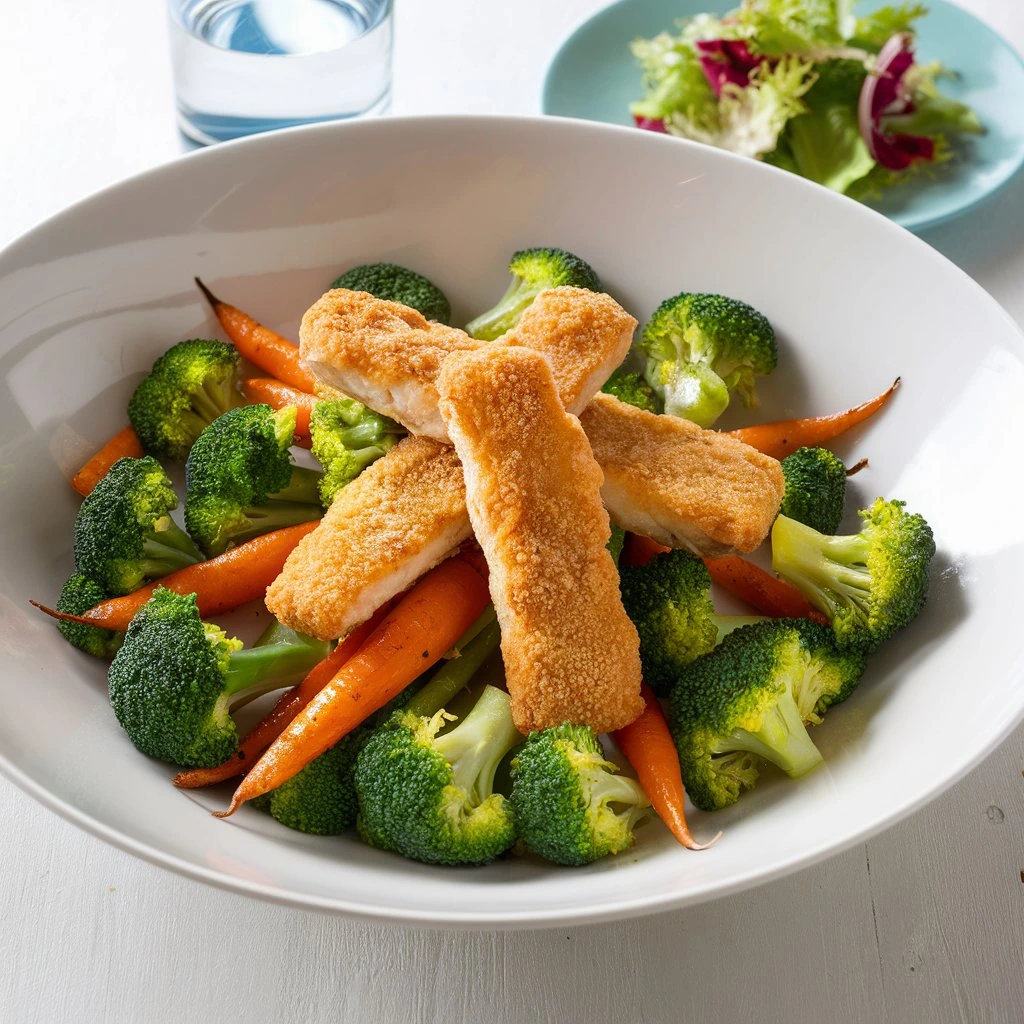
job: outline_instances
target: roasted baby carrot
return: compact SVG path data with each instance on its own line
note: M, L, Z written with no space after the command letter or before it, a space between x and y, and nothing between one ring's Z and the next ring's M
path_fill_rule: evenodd
M614 741L636 773L639 782L657 814L681 844L691 850L702 850L713 844L721 836L720 832L707 843L699 844L692 837L685 818L684 791L678 753L662 709L654 692L647 684L642 683L641 692L646 708L634 722L612 734Z
M129 424L117 433L78 470L71 482L75 490L84 497L88 495L116 461L124 457L141 458L144 454L142 445L133 427Z
M318 522L309 522L265 534L211 559L174 572L127 595L102 602L79 617L54 611L36 602L30 602L53 617L118 631L125 631L134 615L149 599L157 587L163 587L180 594L196 594L200 614L204 616L216 615L263 597L268 586L279 574L288 556L302 538L316 528Z
M638 534L628 533L620 559L621 564L628 566L636 566L645 564L657 555L667 553L670 549L651 539Z
M408 591L360 648L309 704L300 712L246 776L233 795L229 808L216 816L228 816L246 801L277 788L398 694L453 647L490 601L486 580L459 554L433 568Z
M266 327L244 312L220 300L212 294L199 278L195 278L195 282L209 303L222 327L241 355L265 372L291 386L311 394L315 385L315 377L301 364L298 347L294 343Z
M901 383L898 377L887 390L873 399L860 405L842 412L824 416L780 421L733 430L730 435L750 445L765 454L780 460L798 448L821 446L868 419L884 406Z
M713 581L762 614L775 617L808 618L826 625L830 621L810 604L797 588L773 575L755 564L739 556L729 555L717 558L703 558Z
M235 754L219 766L186 770L175 776L172 783L179 788L199 788L215 784L244 773L262 754L296 716L323 688L358 650L391 608L389 603L383 607L369 620L356 628L322 661L312 669L301 682L280 697L271 711L252 728L242 740Z
M266 404L277 410L294 405L297 411L295 433L297 444L306 448L310 448L310 417L318 399L313 395L299 390L273 378L259 377L242 380L243 392L248 402L254 404L261 403Z

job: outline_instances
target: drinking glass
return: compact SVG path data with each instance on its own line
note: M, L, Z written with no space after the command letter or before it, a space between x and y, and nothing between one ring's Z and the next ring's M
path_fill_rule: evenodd
M337 119L347 119L386 112L390 104L393 0L169 0L171 54L180 130L197 143L208 144L287 126Z

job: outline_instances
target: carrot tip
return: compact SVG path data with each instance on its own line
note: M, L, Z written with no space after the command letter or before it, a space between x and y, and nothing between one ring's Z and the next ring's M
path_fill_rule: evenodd
M863 458L846 470L846 476L850 477L858 473L862 470L869 467L869 461L867 458Z
M704 843L696 843L691 836L687 833L688 842L680 841L688 849L694 851L702 851L707 849L714 845L722 836L724 832L720 831L711 839ZM676 838L679 839L678 835Z
M41 611L45 614L55 619L79 623L85 625L97 625L94 621L84 617L57 611L30 598L29 604Z
M201 280L197 275L194 280L194 282L211 306L215 308L222 303L209 289Z
M221 819L231 816L241 805L241 801L237 801L233 798L231 803L226 809L218 811L211 812L214 817Z

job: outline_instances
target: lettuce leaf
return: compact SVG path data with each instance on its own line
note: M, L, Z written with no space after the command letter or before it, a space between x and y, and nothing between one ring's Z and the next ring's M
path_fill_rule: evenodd
M845 60L834 60L817 66L818 79L804 99L808 112L791 120L786 132L786 140L800 174L837 192L844 193L855 182L869 174L876 164L860 131L857 108L858 97L867 72L860 62Z
M856 21L852 13L852 0L746 0L735 13L735 23L749 43L759 52L771 56L794 55L810 55L822 50L830 50L843 46L856 27Z
M709 117L713 123L717 115L717 99L706 77L697 54L690 41L665 32L651 39L639 39L633 42L631 49L643 68L645 99L630 104L630 112L635 117L652 120L667 120L670 115L679 113L699 124L707 124Z
M713 118L707 115L701 122L683 113L676 113L665 120L668 133L718 147L745 156L756 158L777 149L780 137L789 120L807 111L801 98L815 82L813 63L794 57L784 57L773 65L765 64L752 72L749 85L743 89L731 84L724 87Z
M895 34L914 31L913 23L927 14L927 8L920 2L905 2L900 4L881 8L872 13L857 19L851 40L851 44L865 47L876 52Z

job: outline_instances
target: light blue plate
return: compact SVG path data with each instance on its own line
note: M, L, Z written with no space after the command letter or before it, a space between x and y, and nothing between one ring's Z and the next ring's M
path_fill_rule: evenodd
M973 107L987 130L984 136L972 137L957 145L954 160L936 169L933 179L890 189L883 199L871 205L905 227L918 231L966 212L1005 185L1024 163L1024 62L1002 38L968 12L943 0L928 0L930 13L919 22L917 53L921 60L940 59L959 76L942 82L942 92ZM619 0L584 23L565 41L552 61L544 83L542 105L544 113L626 125L632 124L628 103L642 97L641 75L629 51L629 41L672 28L675 21L705 11L721 13L738 5L735 0ZM857 9L870 10L884 4L872 1Z

